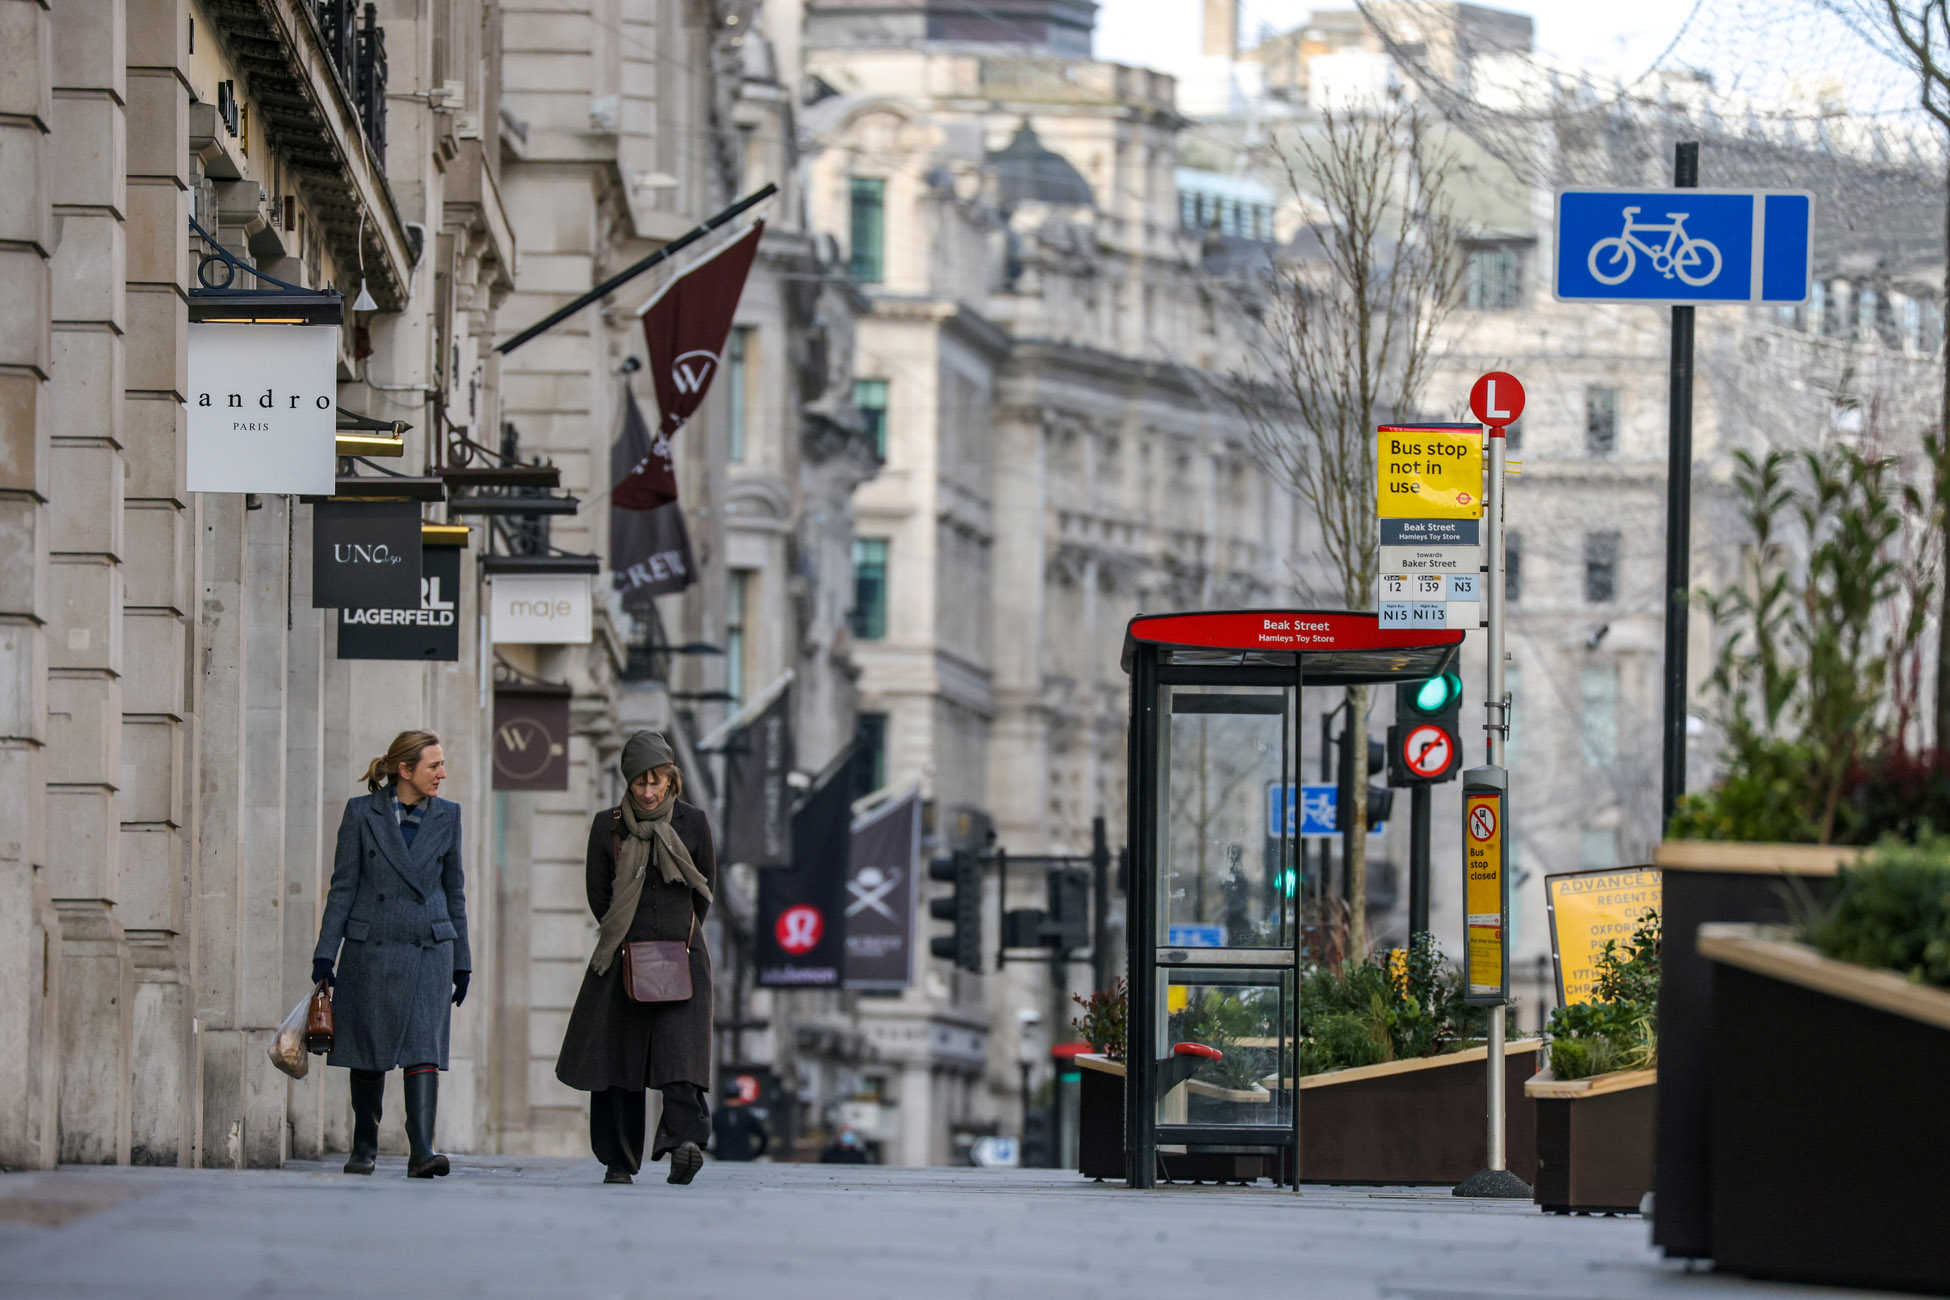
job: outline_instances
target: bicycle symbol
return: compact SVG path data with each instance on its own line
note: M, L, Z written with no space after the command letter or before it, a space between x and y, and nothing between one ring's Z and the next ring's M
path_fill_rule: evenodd
M1631 277L1636 267L1637 252L1642 251L1651 258L1654 269L1667 279L1676 275L1687 284L1698 288L1714 282L1723 266L1720 251L1713 243L1686 235L1683 223L1689 213L1667 213L1671 225L1634 221L1640 207L1630 206L1623 209L1625 225L1620 235L1597 241L1590 250L1587 263L1592 276L1604 285L1616 285ZM1637 236L1641 233L1665 232L1666 238L1662 246L1656 247Z

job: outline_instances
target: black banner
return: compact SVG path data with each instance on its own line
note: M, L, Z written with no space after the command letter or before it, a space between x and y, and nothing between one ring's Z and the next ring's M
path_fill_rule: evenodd
M789 683L755 720L733 732L726 746L725 779L726 794L724 839L720 854L725 863L740 862L764 868L782 868L792 864L791 791L787 782L794 760L790 714L792 691Z
M412 501L322 501L314 507L312 607L318 608L375 608L410 610L419 606L422 571L420 504Z
M609 567L625 608L643 608L653 596L678 593L696 582L696 568L682 512L666 437L652 438L632 391L624 389L624 425L611 450L611 482L622 484L642 464L660 467L657 492L650 496L618 494L611 501ZM626 501L640 503L643 508L626 508Z
M912 983L914 923L920 858L921 802L918 791L877 809L852 826L845 914L845 985L850 988L901 989Z
M566 791L569 787L569 753L570 689L537 686L497 686L494 698L492 789L500 791Z
M458 607L460 596L461 547L427 547L424 552L418 609L341 608L338 617L338 658L456 662L459 657Z
M849 857L851 788L843 764L831 769L792 815L792 866L760 871L755 946L756 983L761 987L838 987L841 982L844 957L844 887Z
M696 583L696 568L681 505L674 501L649 511L636 511L617 508L612 510L612 560L614 583L626 608L640 608L648 604L651 597L679 592Z

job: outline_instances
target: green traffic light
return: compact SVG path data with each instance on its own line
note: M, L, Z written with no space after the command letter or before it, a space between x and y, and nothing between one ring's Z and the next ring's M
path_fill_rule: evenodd
M1418 688L1414 698L1414 706L1418 711L1429 714L1441 712L1454 699L1460 694L1461 682L1454 674L1446 673L1429 679Z

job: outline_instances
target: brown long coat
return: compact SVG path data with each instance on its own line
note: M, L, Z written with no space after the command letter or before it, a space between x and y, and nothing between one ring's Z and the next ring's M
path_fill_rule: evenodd
M587 968L567 1028L556 1071L559 1080L572 1088L592 1092L610 1088L641 1090L684 1081L708 1088L712 1051L712 996L710 963L702 927L710 903L684 884L665 884L652 862L626 942L686 939L695 918L696 934L691 946L692 998L677 1003L639 1003L628 999L622 984L623 959L620 951L603 975ZM617 809L604 809L592 819L586 858L586 886L589 906L599 921L607 910L614 886ZM714 845L705 813L680 799L672 814L672 826L714 894L718 886Z

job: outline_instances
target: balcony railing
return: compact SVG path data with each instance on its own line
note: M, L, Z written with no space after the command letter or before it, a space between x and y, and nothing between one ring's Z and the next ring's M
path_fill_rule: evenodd
M386 139L386 102L387 64L383 28L378 25L375 3L364 3L362 15L357 0L313 0L327 52L355 106L367 139L382 166Z

